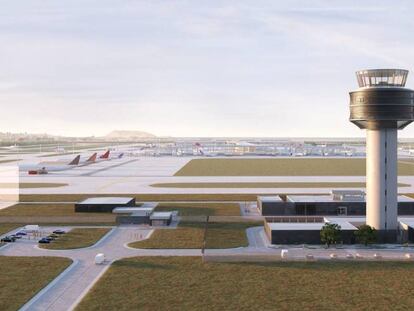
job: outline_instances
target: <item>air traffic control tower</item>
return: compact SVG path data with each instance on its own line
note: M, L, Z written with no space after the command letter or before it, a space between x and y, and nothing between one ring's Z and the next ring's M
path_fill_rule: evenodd
M366 223L386 234L394 232L398 229L397 211L397 131L403 129L414 120L414 91L405 87L408 71L399 69L377 69L373 70L364 70L356 72L359 89L350 92L350 121L367 132L366 141Z

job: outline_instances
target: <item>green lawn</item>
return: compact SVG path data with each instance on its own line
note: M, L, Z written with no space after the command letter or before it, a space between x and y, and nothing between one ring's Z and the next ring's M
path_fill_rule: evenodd
M110 228L75 228L67 233L62 235L57 239L49 244L39 244L40 248L53 249L69 249L82 248L94 245L97 242L106 234L112 229Z
M0 224L0 235L6 234L7 233L17 228L22 226L21 224L5 223Z
M20 183L18 186L18 187L22 189L40 188L44 188L63 187L69 185L65 183ZM0 183L0 188L17 188L17 185L18 184L8 183Z
M243 182L226 183L224 182L200 182L198 183L162 183L152 184L151 187L168 188L365 188L367 184L360 182L256 182L258 183L250 182L251 183ZM397 187L409 187L409 184L399 183Z
M18 310L21 306L29 300L38 292L49 283L66 268L73 262L69 258L46 257L14 257L0 256L0 310L5 311Z
M240 216L240 207L238 203L215 203L207 202L205 203L162 203L158 204L155 210L158 211L178 211L180 216Z
M357 263L325 263L202 263L201 258L189 257L142 257L125 259L115 262L81 302L76 310L260 310L411 310L414 306L414 284L411 280L414 276L414 266L410 263L394 263L390 262L374 263L361 262Z
M124 194L125 197L131 196L136 198L138 202L142 202L151 201L149 202L172 201L255 201L260 193L232 194L211 194L207 193L193 194L141 194ZM91 197L95 197L97 194L20 194L20 202L76 202ZM98 196L120 196L116 194L104 194Z
M0 162L1 164L15 162L19 161L21 159L8 159L6 160L0 160Z
M82 216L84 214L75 213L73 204L49 204L45 203L37 204L27 204L21 203L10 207L0 210L0 216L71 216L78 215ZM98 213L88 213L85 215L93 215ZM97 215L102 215L101 213Z
M363 176L366 172L365 159L361 158L277 158L235 159L196 159L192 160L177 172L174 176ZM414 164L403 160L398 163L399 176L409 176L414 175Z
M129 244L130 247L138 248L169 249L200 249L203 247L203 243L205 230L205 222L180 222L178 229L156 229L152 235L148 240L140 241ZM259 226L263 223L253 222L247 222L243 223L209 223L206 238L206 248L216 249L217 248L230 248L246 246L248 245L247 237L245 232L247 228L254 226Z

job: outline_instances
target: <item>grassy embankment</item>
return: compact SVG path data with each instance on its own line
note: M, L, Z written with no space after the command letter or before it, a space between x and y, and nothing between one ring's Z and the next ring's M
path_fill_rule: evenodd
M189 162L174 175L177 176L365 176L366 170L365 159L361 158L288 158L242 159L194 159ZM402 160L398 164L399 176L410 176L414 175L414 163Z
M11 223L0 223L0 235L6 234L7 233L17 228L22 226L21 224Z
M98 242L101 238L111 230L111 228L75 228L67 233L59 236L59 238L49 244L39 244L40 248L51 249L72 249L88 247L93 245Z
M115 262L81 302L76 310L144 310L148 309L159 310L333 310L411 310L414 305L414 283L410 281L414 276L414 266L410 263L395 263L391 262L371 263L366 262L352 263L341 262L315 263L286 263L282 262L268 263L202 263L201 258L187 257L143 257L125 259Z
M44 203L34 204L20 203L5 209L0 210L0 222L5 223L31 223L48 224L57 223L62 224L66 223L89 224L114 224L116 216L108 213L75 213L73 204L60 204Z
M228 183L222 182L201 182L197 183L160 183L152 184L151 187L162 188L204 188L202 189L211 188L365 188L367 184L359 182L259 182L255 183L239 182ZM399 183L397 187L408 187L411 185L403 183Z
M156 229L149 239L142 241L134 242L128 245L131 247L137 248L168 249L199 249L203 248L203 244L205 231L205 222L180 222L177 229ZM225 223L212 222L208 224L206 235L206 248L214 249L221 248L230 248L247 246L248 242L246 234L246 229L253 226L259 226L263 224L261 222Z
M129 197L135 197L138 202L143 202L150 201L157 202L180 201L255 201L258 195L253 193L247 194L206 194L201 194L122 194L122 196ZM44 194L20 194L20 202L76 202L91 197L100 196L98 197L121 196L118 194Z
M2 311L8 311L17 310L25 303L29 300L39 291L54 279L58 275L73 262L68 258L46 257L16 257L0 256L0 307Z
M59 187L63 187L69 185L66 183L19 183L18 187L22 189L41 188L48 188ZM0 188L8 189L11 188L17 188L17 184L9 183L0 183Z
M228 202L218 203L209 202L201 203L183 203L162 203L158 204L155 210L158 211L178 211L178 216L240 216L240 205L237 203L226 203Z
M20 161L22 159L9 159L5 160L0 160L0 164L9 163Z

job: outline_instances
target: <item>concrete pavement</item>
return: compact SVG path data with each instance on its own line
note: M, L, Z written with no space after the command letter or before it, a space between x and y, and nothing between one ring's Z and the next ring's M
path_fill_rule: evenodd
M10 243L0 249L0 256L50 256L65 257L73 259L73 264L44 289L23 306L22 310L73 310L95 283L104 273L114 261L124 258L140 256L202 256L200 249L136 249L126 246L132 242L147 239L153 232L153 228L132 226L122 226L114 228L97 243L89 248L66 250L48 250L39 248L36 240L21 240L15 243ZM249 246L230 249L207 249L202 257L206 261L270 261L281 260L281 249L288 249L288 261L296 261L331 260L331 254L335 252L339 260L414 260L414 248L386 249L372 249L350 246L346 248L328 249L321 247L308 248L297 246L270 246L264 234L263 227L252 227L247 230L247 235ZM102 265L96 265L93 260L98 253L104 253L107 261ZM381 257L374 258L374 254L380 254ZM406 258L405 254L410 254L411 258ZM49 230L56 229L50 226ZM313 257L307 259L309 255Z
M201 250L164 250L136 249L125 247L130 242L146 239L152 233L153 229L144 229L135 227L118 227L113 229L95 245L87 248L68 250L48 250L39 248L37 244L37 240L27 241L19 241L15 243L11 243L0 249L0 255L7 256L54 256L71 258L74 262L69 268L68 272L64 272L52 286L45 291L42 291L23 306L22 310L72 310L110 265L113 261L123 258L139 256L201 256ZM96 265L93 260L98 253L104 253L106 258L106 263L102 265Z

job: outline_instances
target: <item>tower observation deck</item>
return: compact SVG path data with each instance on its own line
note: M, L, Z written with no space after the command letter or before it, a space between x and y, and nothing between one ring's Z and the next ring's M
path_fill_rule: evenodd
M350 121L362 129L367 129L366 149L367 148L366 170L367 198L367 224L379 230L395 233L398 227L397 214L397 130L404 128L414 120L414 91L405 87L409 71L401 69L375 69L373 70L363 70L356 72L359 88L354 91L350 92Z

